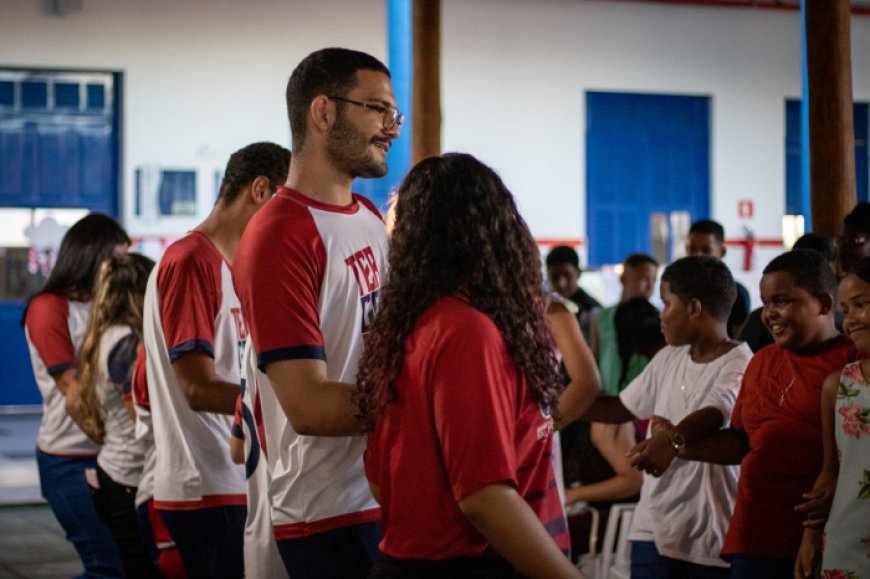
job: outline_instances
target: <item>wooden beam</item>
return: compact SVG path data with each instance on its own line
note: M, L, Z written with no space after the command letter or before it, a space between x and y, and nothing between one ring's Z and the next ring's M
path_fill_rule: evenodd
M427 157L440 155L441 151L440 27L440 0L413 0L412 11L413 33L412 150L412 165Z
M840 233L844 216L854 207L857 201L855 169L850 30L850 5L848 0L806 0L806 13L807 59L809 98L811 195L811 209L813 229L816 233L833 238Z

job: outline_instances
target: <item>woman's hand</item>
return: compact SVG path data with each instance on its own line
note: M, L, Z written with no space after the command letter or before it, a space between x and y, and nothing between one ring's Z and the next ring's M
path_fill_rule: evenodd
M829 474L823 473L817 479L811 491L802 495L806 501L795 507L795 511L804 515L805 519L803 523L804 527L812 529L822 530L826 523L832 505L837 483L837 478Z
M798 554L795 561L794 575L794 579L807 579L814 576L815 570L821 550L821 533L807 528L804 532Z

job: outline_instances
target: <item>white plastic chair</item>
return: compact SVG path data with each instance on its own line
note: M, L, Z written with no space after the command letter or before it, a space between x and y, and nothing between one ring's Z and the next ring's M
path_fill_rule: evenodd
M595 578L600 579L630 579L630 553L628 541L628 535L630 530L636 503L616 504L611 506L597 568L595 570Z

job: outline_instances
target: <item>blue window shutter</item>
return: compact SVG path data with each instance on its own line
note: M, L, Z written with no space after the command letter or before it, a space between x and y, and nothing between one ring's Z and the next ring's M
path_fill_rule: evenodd
M801 201L801 186L800 153L802 142L800 130L800 101L795 99L787 99L785 105L785 151L786 171L785 214L794 215L808 214L810 208L803 208ZM855 136L855 161L857 198L859 202L870 201L870 192L868 192L868 103L854 103L853 120Z
M650 213L657 212L687 211L695 220L709 214L709 97L617 93L588 92L587 97L587 232L590 265L620 263L632 252L651 252Z

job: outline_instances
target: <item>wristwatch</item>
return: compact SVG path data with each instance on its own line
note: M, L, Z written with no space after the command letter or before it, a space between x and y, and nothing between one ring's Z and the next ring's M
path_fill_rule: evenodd
M674 429L669 434L670 443L676 453L678 454L680 450L686 446L686 442L684 436Z

